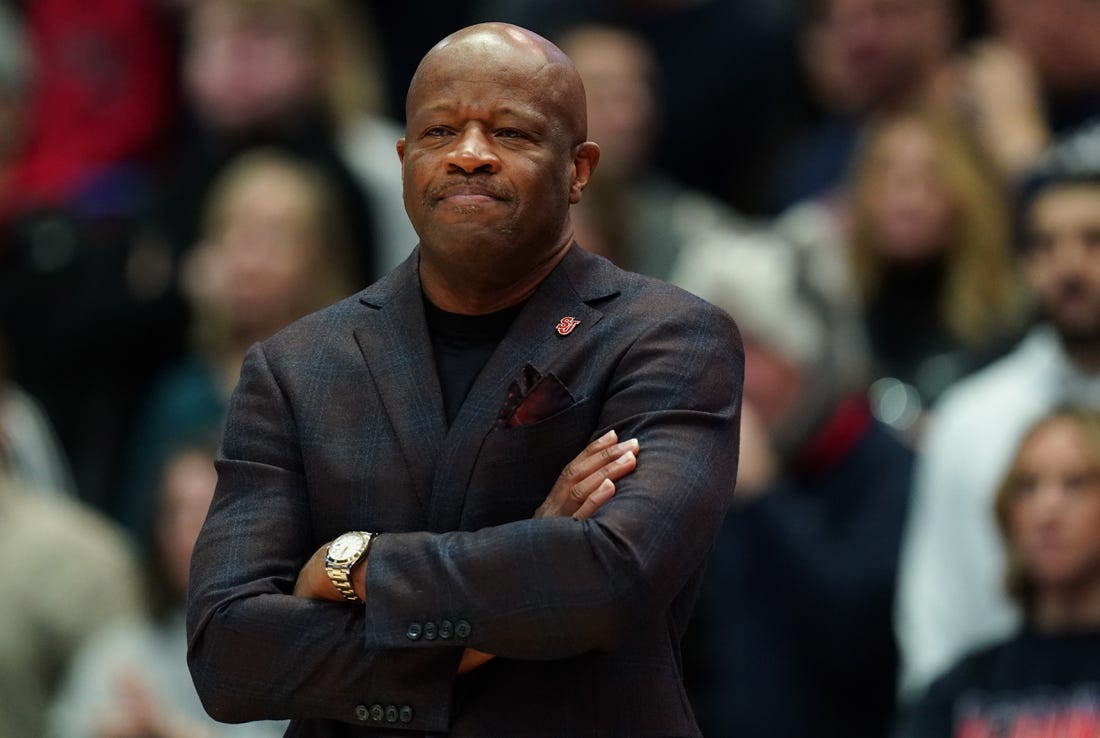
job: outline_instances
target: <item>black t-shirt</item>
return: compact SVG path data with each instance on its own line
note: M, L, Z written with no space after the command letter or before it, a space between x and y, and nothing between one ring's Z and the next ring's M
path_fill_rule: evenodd
M522 308L523 303L487 315L466 315L446 312L433 305L425 297L424 302L426 318L437 372L441 386L448 426L453 422L477 376L500 342Z
M970 655L930 686L926 694L901 721L895 738L1100 738L1100 629L1052 635L1026 629L1012 639Z

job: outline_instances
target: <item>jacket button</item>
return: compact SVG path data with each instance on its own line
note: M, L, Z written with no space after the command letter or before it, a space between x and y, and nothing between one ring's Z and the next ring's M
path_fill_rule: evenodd
M355 714L357 719L361 721L367 721L370 717L370 711L366 705L358 705L355 709Z
M423 631L421 624L417 622L414 622L409 624L406 634L407 638L411 640L416 640L420 638Z
M429 621L424 624L423 633L424 640L432 641L436 639L437 635L437 627L435 623L431 621Z
M385 716L385 712L383 706L378 704L371 705L370 714L371 719L376 722L381 722Z
M450 639L454 633L454 627L451 621L447 620L442 620L439 626L438 634L441 639Z
M385 708L385 718L386 722L393 723L398 722L399 713L398 708L394 705L390 705Z
M403 705L399 711L399 720L403 723L408 723L412 721L413 717L413 711L412 707L408 705Z
M455 625L455 635L459 638L464 639L470 636L472 629L470 624L464 620L459 620Z

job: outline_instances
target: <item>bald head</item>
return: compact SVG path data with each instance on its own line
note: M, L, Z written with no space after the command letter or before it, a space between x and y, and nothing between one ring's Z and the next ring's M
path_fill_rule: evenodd
M574 143L581 143L587 136L587 122L585 93L581 78L572 61L554 44L529 30L510 24L493 22L474 25L460 30L443 39L425 55L415 73L409 87L406 103L406 115L410 118L416 105L437 88L455 79L470 81L481 79L497 84L503 82L537 94L547 105L547 111Z

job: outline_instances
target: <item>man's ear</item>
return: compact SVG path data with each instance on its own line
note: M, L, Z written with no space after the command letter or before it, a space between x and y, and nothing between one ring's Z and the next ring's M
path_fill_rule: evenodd
M405 144L406 140L403 136L396 141L396 149L399 160L401 164L402 172L402 178L403 176L405 152Z
M571 166L571 174L570 203L575 204L580 201L582 192L587 186L600 158L600 150L597 144L589 140L580 144L575 148L573 160Z

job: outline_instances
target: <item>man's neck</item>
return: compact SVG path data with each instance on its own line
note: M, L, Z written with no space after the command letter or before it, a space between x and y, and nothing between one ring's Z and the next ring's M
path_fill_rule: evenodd
M488 275L482 275L456 271L434 263L422 255L419 266L421 286L429 301L438 308L448 312L469 315L480 315L497 312L527 300L567 253L569 246L567 245L553 254L551 258L526 270L512 279L502 278L504 272Z
M1082 372L1088 374L1100 374L1100 347L1096 346L1073 346L1067 345L1063 342L1069 360Z

